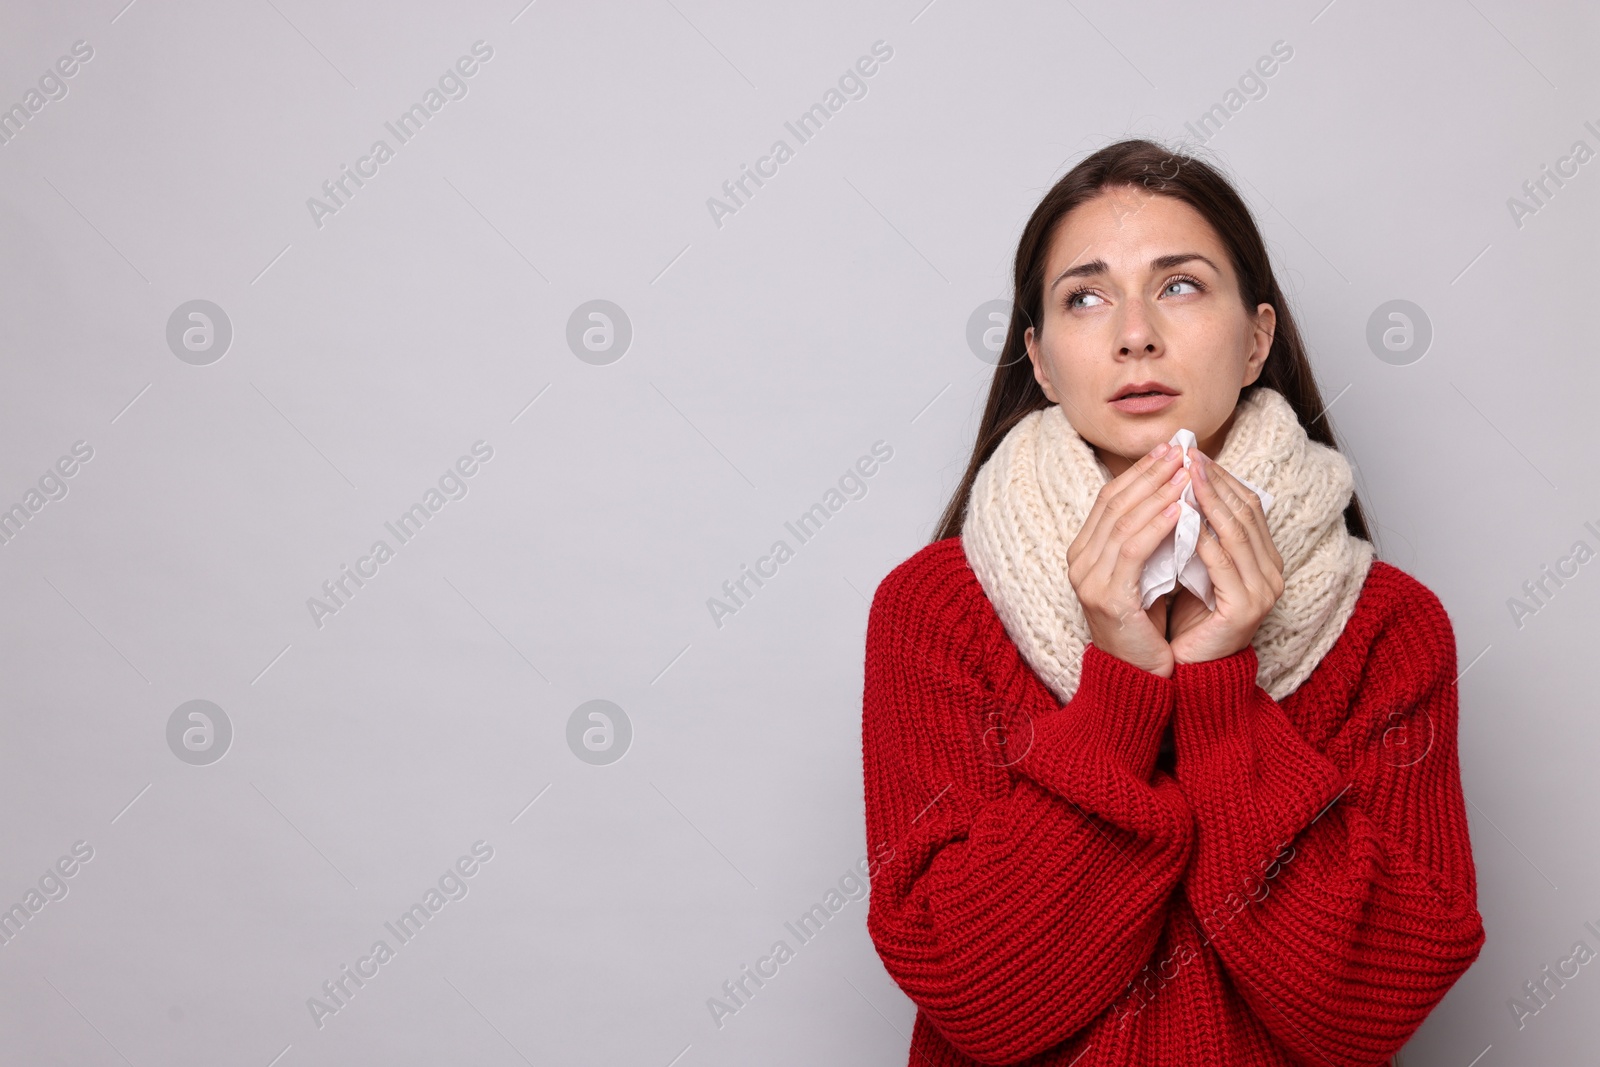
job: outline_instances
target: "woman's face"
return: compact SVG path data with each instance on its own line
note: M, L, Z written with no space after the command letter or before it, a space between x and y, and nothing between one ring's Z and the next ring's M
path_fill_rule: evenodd
M1194 431L1200 451L1214 458L1225 441L1241 389L1258 378L1274 337L1275 311L1268 303L1246 309L1225 246L1204 217L1187 203L1135 187L1115 187L1077 206L1058 223L1047 255L1042 321L1026 331L1025 342L1037 381L1115 476L1182 427ZM1163 390L1168 396L1116 401L1130 385Z

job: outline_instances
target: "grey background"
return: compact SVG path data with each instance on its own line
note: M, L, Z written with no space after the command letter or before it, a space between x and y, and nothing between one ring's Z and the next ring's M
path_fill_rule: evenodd
M1203 148L1248 195L1295 306L1385 558L1420 578L1446 603L1459 637L1462 765L1488 944L1405 1052L1408 1066L1571 1062L1593 1056L1600 979L1588 968L1519 1032L1506 1003L1600 921L1595 825L1593 664L1600 563L1589 564L1519 628L1506 603L1600 521L1594 442L1593 270L1600 164L1592 161L1519 228L1505 202L1600 122L1594 8L1576 3L992 4L950 0L774 6L687 0L426 4L114 2L6 6L0 44L0 106L10 107L79 39L95 54L0 152L0 507L15 504L79 440L95 454L0 553L0 904L10 906L80 839L95 853L0 953L0 1061L22 1064L903 1064L914 1007L882 972L854 900L721 1029L705 1006L865 855L860 769L860 671L868 599L882 575L925 543L966 459L991 370L965 342L972 310L1005 296L1018 231L1046 188L1089 150L1126 135L1176 140L1280 39L1295 53ZM306 1004L479 839L495 850L467 887L319 1030ZM305 605L479 439L495 452L453 500L320 630ZM705 605L879 439L894 450L867 487L720 629ZM714 226L705 203L881 39L894 56L736 215ZM494 57L320 229L305 205L479 39ZM1423 359L1395 366L1367 347L1368 316L1396 298L1424 308L1435 336ZM234 336L221 360L195 367L167 348L168 316L195 298L223 308ZM566 346L568 316L596 298L624 308L634 335L622 359L595 366ZM199 698L223 708L234 734L222 760L192 766L167 747L168 716ZM569 716L591 699L615 702L633 729L624 758L595 766L568 748Z

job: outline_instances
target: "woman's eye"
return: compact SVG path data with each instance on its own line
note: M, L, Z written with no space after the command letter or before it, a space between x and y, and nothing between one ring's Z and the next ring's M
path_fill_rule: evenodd
M1176 279L1169 283L1166 289L1170 292L1174 286L1190 286L1192 291L1199 291L1196 283L1187 279Z
M1067 306L1070 308L1079 308L1086 307L1091 305L1084 303L1079 303L1080 299L1085 300L1099 300L1100 298L1095 294L1086 290L1080 290L1074 292L1067 297Z

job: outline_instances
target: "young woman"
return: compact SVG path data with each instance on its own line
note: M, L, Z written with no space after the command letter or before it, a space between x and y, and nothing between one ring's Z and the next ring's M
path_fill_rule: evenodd
M1336 448L1303 346L1252 216L1232 186L1206 163L1146 141L1125 141L1091 154L1048 192L1024 229L1015 260L1013 314L970 464L933 541L882 580L871 607L866 643L862 742L868 843L876 857L867 925L884 967L917 1007L909 1064L1370 1066L1387 1062L1476 958L1484 941L1457 758L1457 656L1451 622L1432 591L1374 555L1347 461ZM1145 570L1192 503L1201 518L1199 579L1150 587ZM1193 431L1196 448L1164 448L1180 430Z

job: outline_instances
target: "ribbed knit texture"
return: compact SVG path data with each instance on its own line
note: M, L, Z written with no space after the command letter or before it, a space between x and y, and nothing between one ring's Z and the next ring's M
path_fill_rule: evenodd
M1304 682L1280 704L1258 685L1254 648L1159 677L1087 645L1073 698L1063 705L1021 656L969 565L959 537L926 546L883 579L871 605L866 642L862 740L868 849L886 858L872 878L867 927L885 969L917 1006L907 1067L1001 1064L1159 1067L1372 1067L1399 1049L1477 956L1484 940L1457 760L1456 644L1448 616L1433 592L1396 567L1374 561L1339 638ZM1159 742L1170 724L1176 763L1157 766Z
M1080 530L1110 473L1056 404L1031 412L1010 430L976 475L961 536L968 560L1027 661L1063 702L1072 696L1089 636L1085 617L1068 577L1067 549ZM1276 498L1265 516L1269 533L1284 562L1284 591L1251 640L1258 656L1258 682L1277 700L1291 693L1319 662L1352 612L1373 556L1371 543L1347 533L1343 515L1354 488L1349 461L1335 449L1309 439L1290 403L1277 391L1261 386L1237 402L1234 421L1216 460L1226 471L1263 487Z

